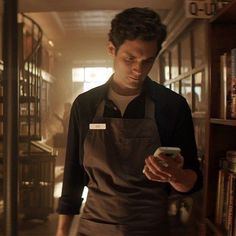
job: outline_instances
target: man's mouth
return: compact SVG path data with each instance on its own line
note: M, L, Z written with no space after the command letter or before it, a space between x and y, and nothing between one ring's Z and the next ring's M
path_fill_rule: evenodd
M138 77L129 76L130 79L138 81L141 79Z

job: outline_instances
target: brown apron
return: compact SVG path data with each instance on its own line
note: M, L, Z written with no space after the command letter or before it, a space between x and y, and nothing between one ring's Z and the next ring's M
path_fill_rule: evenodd
M88 186L89 190L86 203L80 218L78 236L164 236L168 235L168 216L167 218L168 199L165 183L156 182L148 180L142 172L144 165L144 161L147 156L154 153L155 149L160 145L160 139L154 116L155 111L154 104L149 98L146 98L145 111L145 119L103 118L104 105L104 101L99 105L94 119L92 128L99 127L89 130L84 142L84 166L89 178Z

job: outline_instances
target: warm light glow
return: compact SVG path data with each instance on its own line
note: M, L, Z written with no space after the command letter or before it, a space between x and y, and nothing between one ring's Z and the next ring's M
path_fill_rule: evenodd
M48 43L51 47L54 47L54 44L52 40L49 40Z
M72 81L75 82L82 82L83 84L83 90L84 92L89 90L100 85L105 83L110 77L112 75L113 71L111 67L81 67L77 68L73 68L72 71Z
M61 196L62 186L62 182L58 182L60 183L56 183L54 187L54 198L59 198Z
M61 197L62 190L62 186L63 186L62 182L58 182L60 183L56 183L54 189L54 198L58 198ZM87 198L88 192L88 188L86 187L84 187L82 195L83 201L83 203L85 203Z
M88 192L88 188L85 186L83 190L82 196L83 200L83 203L85 203L87 199Z
M72 81L75 82L84 82L85 78L83 77L85 77L84 68L73 68L72 71Z

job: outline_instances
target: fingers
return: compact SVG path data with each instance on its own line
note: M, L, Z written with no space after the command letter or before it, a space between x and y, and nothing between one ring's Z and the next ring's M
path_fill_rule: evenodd
M165 182L168 182L171 176L171 175L168 171L168 164L167 162L158 160L156 157L150 156L145 160L145 164L143 172L149 180Z
M165 155L161 155L157 157L151 156L145 159L145 165L143 171L144 175L150 180L154 181L165 182L173 183L177 181L179 175L179 171L180 173L183 167L184 159L181 155L179 155L173 158L167 157Z
M179 154L173 157L168 157L164 155L158 155L158 157L155 157L159 160L165 161L169 166L171 168L182 168L184 164L184 159L182 155Z
M161 159L158 157L150 156L145 160L145 164L147 165L151 172L153 172L155 174L160 173L158 172L165 173L168 169L168 168L170 165L169 161L168 161L165 159Z
M149 168L145 165L143 172L148 179L153 181L166 182L167 182L169 177L167 176L160 175L154 174L151 172Z
M180 168L182 168L184 164L184 159L182 155L178 154L178 155L174 157L175 162L177 163L177 167Z

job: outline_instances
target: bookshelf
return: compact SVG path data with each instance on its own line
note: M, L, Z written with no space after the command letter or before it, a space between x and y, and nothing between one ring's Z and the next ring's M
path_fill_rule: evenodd
M206 146L206 122L208 102L207 95L208 90L207 82L208 74L207 53L206 55L207 47L207 38L208 26L207 21L191 21L188 25L178 32L178 36L173 40L168 40L161 53L159 56L159 82L179 94L186 98L192 113L193 120L198 153L198 158L202 167L204 165ZM184 230L188 227L194 229L194 235L202 235L202 213L203 209L199 207L199 202L203 202L203 197L202 190L189 196L194 201L191 216L195 220L191 226L188 221L186 225L178 225ZM189 231L186 235L190 235Z
M208 28L208 72L209 76L208 83L208 109L206 121L206 152L204 164L204 203L203 216L205 224L205 235L217 235L221 236L230 235L234 235L229 233L228 233L223 224L216 223L217 211L216 213L217 205L218 177L221 158L225 157L228 150L236 150L236 120L228 117L222 118L221 113L221 89L222 77L221 56L225 53L236 47L236 0L234 0L223 8L209 21Z
M41 51L43 46L41 42L42 31L38 25L29 18L19 14L18 30L19 36L18 40L19 50L19 61L18 82L19 97L18 101L19 113L19 134L18 141L19 151L18 160L19 158L18 193L19 217L24 217L24 219L33 219L46 220L49 214L54 211L54 201L53 194L55 177L54 172L57 152L52 148L48 146L42 141L42 111L44 112L44 116L48 115L49 87L49 82L51 82L45 72L43 73L41 65L42 54ZM3 72L4 63L0 61L0 202L4 205L5 200L3 194L3 189L4 169L5 169L3 139L4 138L3 127L5 124L3 105L4 99L4 93L7 88L4 83ZM2 213L3 209L0 205L0 218Z
M195 201L196 203L203 202L203 206L199 210L201 214L200 218L195 217L197 223L199 228L197 235L206 236L211 235L226 236L236 235L236 209L234 209L234 223L235 231L232 235L232 230L228 232L223 225L216 220L218 215L218 179L219 171L222 167L222 160L228 150L236 150L236 120L232 115L236 113L236 105L234 113L228 111L232 108L232 98L227 106L228 98L222 97L222 67L222 55L226 55L230 55L232 49L236 47L236 0L234 0L219 10L216 15L209 20L191 20L185 19L186 24L179 31L174 39L170 37L167 41L159 57L159 82L185 97L192 111L196 139L198 151L198 157L201 162L204 178L204 185L203 190L200 194L200 198ZM225 56L224 61L224 65L230 63ZM223 85L225 94L229 93ZM229 76L225 71L224 76ZM175 29L169 29L170 32Z

